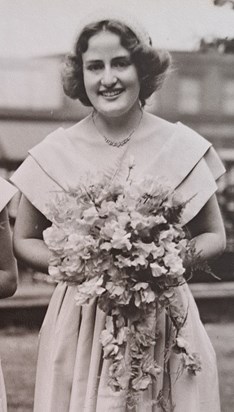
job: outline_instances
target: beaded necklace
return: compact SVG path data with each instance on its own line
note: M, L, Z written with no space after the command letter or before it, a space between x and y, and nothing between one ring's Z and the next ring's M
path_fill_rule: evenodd
M107 144L111 146L119 148L123 146L130 140L132 136L136 131L140 125L143 116L143 112L141 109L141 115L139 121L134 129L129 133L127 137L123 138L123 139L118 141L114 141L105 136L103 133L101 133L97 126L95 122L94 114L94 110L92 114L92 119L94 127L95 127L98 132L104 139Z

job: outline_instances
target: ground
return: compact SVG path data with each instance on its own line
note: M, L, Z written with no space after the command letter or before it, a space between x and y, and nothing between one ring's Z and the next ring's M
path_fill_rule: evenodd
M38 330L32 331L20 327L16 328L5 328L0 331L0 350L7 391L8 403L8 412L32 412L34 386L36 365L37 349L37 340ZM222 408L222 412L233 412L234 397L233 393L234 371L234 323L210 323L205 325L216 351L218 362L220 381L220 388Z

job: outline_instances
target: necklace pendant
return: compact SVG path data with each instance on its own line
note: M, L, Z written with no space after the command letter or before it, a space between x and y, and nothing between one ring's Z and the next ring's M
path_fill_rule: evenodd
M113 147L115 147L119 148L123 146L128 143L132 136L138 128L141 122L143 116L143 112L141 109L141 114L140 119L136 127L130 132L128 136L123 139L119 141L117 141L111 140L99 131L96 125L94 117L94 111L92 114L92 118L93 124L96 129L101 135L104 139L107 144Z
M105 136L103 136L105 140L106 143L111 146L119 148L126 144L130 139L131 136L129 136L123 140L121 141L117 141L117 142L110 140Z

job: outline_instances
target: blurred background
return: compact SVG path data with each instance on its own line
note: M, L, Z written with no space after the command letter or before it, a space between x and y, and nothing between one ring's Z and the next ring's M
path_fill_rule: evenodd
M170 50L173 58L172 70L162 89L150 98L146 106L147 110L173 122L181 121L191 127L212 142L226 166L227 172L219 181L218 197L226 228L228 241L226 251L211 267L220 280L201 273L191 280L191 288L197 302L201 316L214 345L218 356L222 405L222 412L233 412L234 350L234 316L233 312L234 296L234 19L234 0L141 0L97 1L71 0L20 0L0 0L0 175L8 179L25 158L29 149L43 139L48 133L61 126L67 128L88 114L89 110L76 101L69 100L63 93L60 78L61 64L66 53L70 51L74 43L79 22L85 14L100 6L113 3L122 5L146 24L155 47ZM0 351L3 363L8 395L9 411L32 411L38 329L42 322L54 286L46 281L45 276L19 264L20 276L19 289L14 297L0 301ZM20 195L16 195L9 205L9 214L13 228Z

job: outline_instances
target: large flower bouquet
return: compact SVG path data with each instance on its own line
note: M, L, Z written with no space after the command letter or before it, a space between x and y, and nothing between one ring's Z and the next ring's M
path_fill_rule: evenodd
M181 369L193 374L201 369L199 357L191 351L181 332L186 322L187 310L178 300L177 290L184 282L185 267L184 262L189 255L193 264L193 249L180 222L185 203L179 202L171 190L151 177L146 177L136 183L130 178L133 166L129 166L129 174L123 183L116 179L103 176L96 177L90 176L83 180L77 189L57 194L55 199L47 208L52 225L44 231L44 240L51 252L49 267L49 274L57 282L65 282L76 287L76 305L86 305L96 299L98 307L106 313L106 325L100 337L103 348L104 357L111 360L109 371L109 385L114 390L125 390L129 404L134 401L139 392L146 389L162 370L153 358L154 346L157 342L157 330L156 313L165 310L171 323L170 345L166 345L165 359L169 357L172 349L181 355Z

